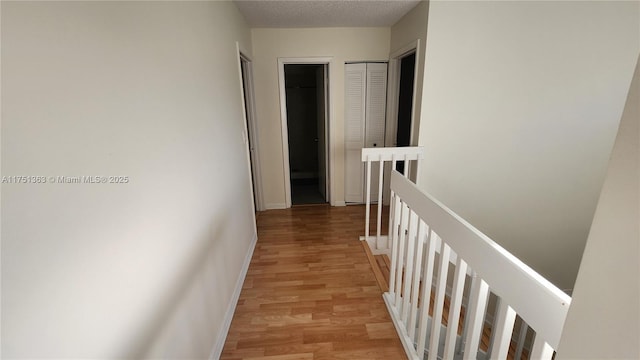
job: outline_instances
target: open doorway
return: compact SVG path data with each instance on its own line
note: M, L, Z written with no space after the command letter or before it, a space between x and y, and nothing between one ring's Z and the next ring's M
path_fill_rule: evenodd
M385 146L401 147L417 145L416 132L416 90L418 71L417 67L420 62L420 38L398 49L390 54L389 69L389 78L387 116L389 120L385 140ZM410 168L406 169L408 177L415 182L417 178L418 171L417 162L413 162ZM405 172L405 164L401 161L397 161L396 168L399 172ZM390 167L385 170L385 178L390 173Z
M394 146L403 147L411 145L411 139L413 104L414 93L415 71L416 54L413 52L399 59L400 73L398 87L399 92L398 97L398 107L396 133ZM396 170L404 174L404 161L399 161L396 165Z
M392 52L389 57L389 70L387 118L387 126L385 136L385 146L400 147L417 145L416 133L416 85L418 73L417 67L420 62L420 38ZM386 166L384 170L385 174L383 200L387 205L390 198L389 183L391 166ZM418 162L414 161L406 171L410 180L416 183L418 174ZM406 172L404 161L397 161L396 170L402 173Z
M289 179L291 205L322 204L327 202L328 185L327 180L327 85L327 64L284 64L284 73L288 155L290 179Z

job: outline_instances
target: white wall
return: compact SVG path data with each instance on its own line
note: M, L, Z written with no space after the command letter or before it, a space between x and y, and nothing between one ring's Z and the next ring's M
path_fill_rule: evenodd
M284 165L282 151L282 135L278 80L278 57L333 57L333 62L330 71L330 100L333 104L330 126L330 154L333 167L331 186L331 204L336 205L344 205L344 63L352 61L388 60L390 28L328 28L306 29L252 29L256 107L260 146L259 153L262 169L262 178L264 193L264 203L267 208L285 207L285 192Z
M558 359L640 359L640 268L640 208L640 61L638 61L611 158L605 182L600 197L585 249L577 279L574 294L558 351Z
M491 2L430 2L422 110L419 144L426 146L426 158L422 165L420 185L561 288L566 289L573 286L627 92L639 47L639 2Z
M113 175L129 176L128 184L2 184L2 358L207 358L223 331L224 316L255 233L246 148L241 135L244 128L236 40L251 49L250 33L232 2L2 2L2 175L64 176Z

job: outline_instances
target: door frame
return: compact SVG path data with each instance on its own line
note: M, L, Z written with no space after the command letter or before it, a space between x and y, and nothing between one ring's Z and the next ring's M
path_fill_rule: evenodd
M410 146L416 146L417 142L415 129L416 121L417 87L418 89L418 73L420 58L420 39L415 40L390 53L389 58L388 72L387 125L385 135L385 147L394 147L397 135L399 94L400 90L401 60L408 55L415 54L414 77L412 103L411 121L410 130ZM385 168L383 202L387 206L390 198L389 183L391 169L390 166ZM407 168L409 178L416 181L419 173L417 162L412 162L417 165Z
M292 205L291 196L291 186L289 157L288 134L286 98L285 76L284 71L285 65L292 64L314 64L326 66L325 83L325 108L328 104L328 111L325 111L325 158L327 163L326 170L325 179L327 186L327 192L326 197L331 200L329 202L334 206L333 191L333 153L331 145L332 141L331 131L332 133L331 119L333 119L334 110L333 101L331 101L331 73L333 66L333 57L282 57L278 59L278 67L280 106L282 141L282 150L284 175L285 207L289 209Z
M411 54L415 53L414 77L412 104L410 140L412 146L416 145L415 141L416 107L418 79L418 75L420 51L420 38L398 49L390 54L389 59L389 72L388 95L389 93L387 107L387 119L393 120L388 128L389 130L385 135L385 146L393 146L397 133L397 124L398 110L399 90L401 63L401 59Z
M252 201L255 199L254 206L254 211L260 211L264 210L263 190L261 172L261 167L259 155L258 128L256 118L255 93L254 88L252 60L248 53L241 48L240 44L236 42L239 67L240 87L242 98L242 111L244 120L243 125L243 139L248 142L247 147L248 151L247 156L251 178L251 189L254 194ZM245 72L246 78L243 78L242 74L243 68ZM245 91L248 96L245 103Z
M415 130L416 120L416 112L419 64L420 60L420 38L416 40L392 52L389 57L388 84L388 90L387 111L387 118L392 120L387 129L385 136L385 146L394 146L396 140L398 119L398 108L400 85L401 60L408 55L415 54L414 75L410 132L410 146L417 146L416 131ZM409 178L416 182L418 170L417 164L407 169ZM388 187L385 180L385 189Z

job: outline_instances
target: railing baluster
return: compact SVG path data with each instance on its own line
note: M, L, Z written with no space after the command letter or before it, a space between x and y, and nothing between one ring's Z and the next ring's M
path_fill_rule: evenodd
M424 194L404 176L393 169L391 178L392 190L391 242L392 252L390 290L384 297L408 357L414 360L422 359L427 352L430 360L459 358L472 359L479 357L481 339L486 326L485 319L490 294L496 294L498 300L487 357L504 359L508 356L517 316L525 317L520 325L515 359L521 359L529 325L536 333L529 358L550 360L554 355L553 347L558 345L560 327L571 299L547 281L433 198ZM445 336L441 344L442 323L450 265L455 258L455 269ZM465 286L468 268L474 269L468 303L465 296ZM462 340L457 340L462 310L466 312ZM433 300L431 295L436 271L437 279ZM538 310L538 306L549 311L549 316ZM529 294L531 289L531 299L523 298L522 294ZM510 281L511 277L519 277L519 282ZM439 255L436 269L435 255L437 251ZM433 308L432 316L428 316L431 304ZM441 353L438 345L445 346ZM515 309L523 312L516 315Z
M407 178L408 178L409 174L409 158L407 154L405 154L404 157L404 163L403 161L404 167L404 177Z
M416 236L418 218L416 214L410 210L409 225L409 230L407 240L407 256L404 275L403 302L401 318L403 323L408 324L408 317L410 310L411 291L414 272L414 259L416 254L415 250Z
M391 240L391 244L392 249L391 256L390 281L389 285L389 289L392 299L396 299L395 298L396 271L401 268L397 266L398 262L398 251L399 233L401 209L401 201L399 197L392 193L392 197L391 197L393 209L393 219L390 219L390 221L389 236ZM396 208L399 211L395 211Z
M365 239L368 243L369 239L370 228L369 230L370 222L370 198L371 176L371 159L367 156L366 165L366 197L365 204L366 202L365 227Z
M382 228L382 215L384 195L384 170L385 162L392 161L392 172L400 158L406 161L422 159L424 156L424 147L385 147L381 148L375 147L373 148L362 148L361 160L367 163L365 167L365 188L362 194L365 198L364 202L366 207L365 222L365 235L360 237L361 240L366 240L373 250L379 250L376 254L389 252L391 238L388 233L386 238ZM371 176L372 168L379 165L378 172L378 193L377 197L378 207L375 233L377 238L373 242L373 236L370 228L371 222L371 205L376 199L372 199L372 191L376 189L372 187L372 180ZM391 220L391 213L394 211L390 209L389 220Z
M414 279L411 294L412 303L411 304L411 313L409 319L409 329L408 333L410 338L415 342L415 332L419 299L419 294L422 271L422 261L424 256L423 249L429 229L424 221L420 220L418 224L418 230L416 255L415 262Z
M453 359L455 354L456 342L458 333L457 332L459 324L461 310L464 290L464 286L466 278L467 264L460 256L457 256L457 260L454 277L452 293L450 301L449 314L447 325L447 332L443 356L443 359Z
M547 342L540 338L536 335L535 339L534 337L534 342L531 354L529 359L551 360L553 356L554 350Z
M514 359L519 360L522 358L522 354L524 349L525 342L528 329L528 324L521 317L521 323L518 337L518 341Z
M427 238L427 250L423 273L421 298L420 302L421 318L418 325L419 327L418 335L417 352L421 358L424 353L426 340L429 311L430 299L433 274L433 269L437 236L432 230L429 230Z
M506 302L499 298L499 305L496 319L493 325L492 332L492 342L491 359L506 359L508 352L516 316L516 312Z
M405 203L402 203L402 205L399 234L398 255L397 261L396 282L396 299L395 303L398 311L400 313L402 309L402 305L400 301L402 296L407 294L402 294L403 276L405 265L405 244L408 221L408 215L409 209Z
M450 260L450 248L442 239L438 267L438 275L434 308L432 318L432 322L431 335L429 347L429 360L436 360L438 355L438 348L440 335L442 316L444 304L448 272L448 268Z
M477 356L478 348L482 332L484 316L489 292L488 285L484 280L474 275L470 300L468 317L469 325L465 340L464 357L466 359L475 359Z
M394 212L394 204L391 200L390 202L389 217L389 224L391 224L392 217ZM389 171L393 172L396 166L396 154L393 154L391 158L391 170ZM392 241L391 236L391 230L389 229L388 241L387 248L391 247L390 241ZM393 199L395 194L394 190L390 188L390 199Z
M380 155L378 165L379 169L378 190L377 216L377 229L376 246L377 250L381 248L381 224L382 212L383 200L382 202L383 193L384 161Z

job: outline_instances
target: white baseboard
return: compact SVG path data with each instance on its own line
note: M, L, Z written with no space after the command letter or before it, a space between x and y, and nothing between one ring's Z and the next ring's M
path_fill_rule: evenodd
M257 241L257 234L254 234L251 244L245 258L241 272L237 279L234 291L226 312L221 332L210 353L209 360L216 360L220 358L233 317L236 307L243 285Z
M394 302L389 292L385 292L383 295L383 299L391 318L397 333L400 339L406 354L408 358L413 360L418 358L411 355L416 352L415 351L413 340L408 335L405 329L403 324L400 320L400 316L392 305Z
M269 204L265 204L265 209L268 210L281 209L285 209L287 208L285 203L267 203Z
M344 201L335 201L335 202L330 205L332 206L346 206L346 202Z

